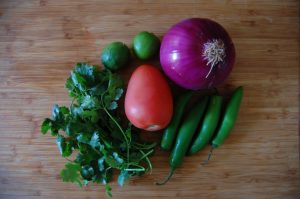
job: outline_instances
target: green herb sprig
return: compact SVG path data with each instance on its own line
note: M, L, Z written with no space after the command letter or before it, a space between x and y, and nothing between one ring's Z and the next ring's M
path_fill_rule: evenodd
M99 70L94 66L84 63L78 63L72 71L70 76L66 81L65 85L72 100L70 107L54 105L52 111L52 118L46 118L41 125L41 133L46 134L49 130L52 136L56 136L56 141L60 154L68 160L64 168L60 173L63 181L75 183L82 187L92 182L105 184L106 195L112 196L111 189L109 183L114 170L119 170L118 181L119 186L123 186L126 180L133 176L141 175L152 170L152 165L149 157L153 154L156 143L148 143L141 140L139 136L139 130L135 128L125 119L121 117L117 110L119 101L124 92L123 87L123 82L119 76L107 70ZM74 152L77 157L73 160L68 159Z

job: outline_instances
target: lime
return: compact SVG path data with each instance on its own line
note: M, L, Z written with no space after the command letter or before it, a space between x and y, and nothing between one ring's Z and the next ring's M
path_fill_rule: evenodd
M113 71L115 71L127 65L129 61L130 57L130 51L129 49L124 43L120 42L115 42L108 44L103 50L101 55L101 59L104 66L104 67Z
M133 42L133 50L135 54L137 57L138 58L142 60L146 60L151 58L158 54L160 45L160 41L159 38L152 33L151 33L144 31L139 33L134 37Z

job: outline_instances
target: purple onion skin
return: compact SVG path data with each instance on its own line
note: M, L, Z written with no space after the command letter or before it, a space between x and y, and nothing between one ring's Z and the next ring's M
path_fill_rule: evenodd
M206 89L218 86L220 84L227 78L232 70L235 60L235 49L232 41L229 35L222 26L212 20L200 18L191 18L180 22L172 27L170 29L164 36L161 44L160 53L160 61L165 74L178 85L184 88L193 90ZM222 62L216 64L210 74L207 76L212 65L207 65L208 61L204 59L203 53L204 53L204 43L214 40L212 39L219 39L223 41L225 48L225 56Z

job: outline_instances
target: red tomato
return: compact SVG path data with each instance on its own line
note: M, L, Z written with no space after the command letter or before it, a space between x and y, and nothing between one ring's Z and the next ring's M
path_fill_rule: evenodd
M129 82L125 98L125 112L127 117L132 124L137 127L149 131L156 131L162 129L166 127L170 121L173 113L173 100L170 88L165 78L159 70L153 66L149 65L141 65L134 71L129 81Z

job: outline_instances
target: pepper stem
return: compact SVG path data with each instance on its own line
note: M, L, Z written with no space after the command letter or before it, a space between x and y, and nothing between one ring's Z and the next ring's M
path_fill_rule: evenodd
M164 181L162 182L156 182L156 185L163 185L167 183L170 179L172 176L174 172L174 170L175 169L171 168L168 175Z
M214 89L214 94L220 95L218 94L220 94L217 88L216 87L212 88Z
M216 148L212 145L209 152L207 159L207 160L204 161L202 165L204 165L208 164L209 160L210 160L213 153L213 150Z
M215 66L220 62L224 61L225 55L226 57L225 51L225 47L224 42L220 39L214 39L211 41L209 41L204 44L203 56L206 61L207 59L207 65L210 65L210 69L207 75L206 76L207 79Z

